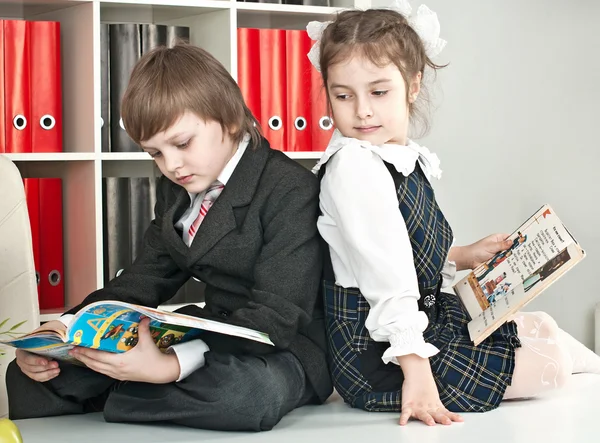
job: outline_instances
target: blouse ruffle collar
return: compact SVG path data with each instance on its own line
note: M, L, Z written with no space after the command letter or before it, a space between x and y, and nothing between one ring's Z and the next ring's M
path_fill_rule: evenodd
M440 168L440 161L437 155L431 152L425 147L419 145L410 139L406 146L395 144L374 145L369 142L352 138L344 137L336 128L326 150L319 161L313 169L313 173L317 174L321 166L327 162L333 155L344 147L352 145L367 149L375 153L386 162L394 165L396 170L406 176L410 175L414 171L417 160L428 179L435 178L440 179L442 172Z

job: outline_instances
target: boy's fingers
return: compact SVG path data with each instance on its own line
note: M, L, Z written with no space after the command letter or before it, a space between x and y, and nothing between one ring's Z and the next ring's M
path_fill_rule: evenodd
M45 358L22 350L17 350L16 354L17 360L29 365L33 366L34 365L43 366L47 365L49 361Z
M59 369L53 369L36 375L38 376L33 379L39 382L45 382L50 380L54 378L59 375L60 371Z
M52 379L56 377L60 373L60 369L51 369L53 370L48 370L40 372L34 372L23 370L24 374L33 380L40 382L44 382Z
M50 369L44 366L35 365L19 364L19 366L23 372L30 373L36 373L34 374L46 372Z

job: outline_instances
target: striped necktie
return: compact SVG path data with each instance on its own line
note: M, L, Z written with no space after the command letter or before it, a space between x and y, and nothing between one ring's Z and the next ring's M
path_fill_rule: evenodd
M189 229L188 234L188 245L191 245L194 237L198 230L200 225L207 214L209 210L224 188L224 185L218 182L214 182L207 190L202 201L199 213L197 217L192 224Z

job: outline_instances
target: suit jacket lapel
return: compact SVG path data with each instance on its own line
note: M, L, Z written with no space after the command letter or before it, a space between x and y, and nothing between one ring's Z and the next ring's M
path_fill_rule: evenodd
M247 205L251 202L263 170L268 158L270 149L268 143L263 139L261 145L254 147L249 144L223 191L208 212L193 240L188 257L188 266L192 266L208 252L226 235L237 227L234 215L234 208Z
M171 251L175 260L183 266L185 262L185 258L188 254L188 247L184 242L174 225L181 217L190 203L188 194L185 189L177 185L172 184L171 189L172 195L170 199L173 202L164 214L162 223L161 232L167 246Z

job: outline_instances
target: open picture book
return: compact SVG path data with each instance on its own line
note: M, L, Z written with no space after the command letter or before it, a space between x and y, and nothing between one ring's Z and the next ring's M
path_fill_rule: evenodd
M468 327L471 340L477 345L503 324L511 319L513 315L546 289L585 257L585 252L566 228L550 206L545 205L517 229L510 237L512 244L507 250L498 253L487 262L479 266L454 285L454 289L471 318Z
M67 354L76 345L116 353L128 351L138 343L138 323L145 317L150 318L150 331L159 349L164 351L172 345L201 337L204 330L243 338L267 344L273 345L268 335L251 329L196 317L117 301L100 301L85 306L73 316L68 327L64 329L40 329L34 332L7 340L0 341L0 343L50 358L78 362Z

